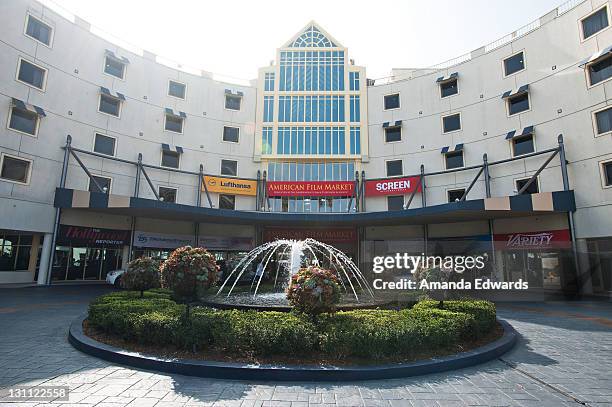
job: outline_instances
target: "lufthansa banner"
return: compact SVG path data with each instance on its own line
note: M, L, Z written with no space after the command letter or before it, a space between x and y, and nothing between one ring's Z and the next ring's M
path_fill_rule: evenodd
M237 195L245 195L254 196L256 195L257 181L253 180L220 177L208 176L204 176L204 181L209 192L230 194Z
M403 195L414 192L415 190L419 191L421 190L420 181L419 182L420 177L416 176L417 177L408 177L387 179L366 181L365 186L365 192L366 196L398 195Z
M267 184L267 194L271 197L295 197L299 196L312 197L318 196L325 197L346 197L353 196L355 191L355 185L354 181L309 181L305 182L297 181L269 181Z

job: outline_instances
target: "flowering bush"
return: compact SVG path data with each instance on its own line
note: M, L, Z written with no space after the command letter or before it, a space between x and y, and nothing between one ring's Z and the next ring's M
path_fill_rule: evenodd
M296 274L292 276L290 284L287 290L287 297L291 306L293 306L298 311L314 315L322 313L335 311L335 305L340 301L340 290L339 281L336 275L329 270L323 269L316 267L307 267L299 270Z
M217 265L213 254L202 248L193 248L189 245L175 250L165 262L160 267L162 287L167 288L173 291L175 298L179 298L185 300L192 300L196 298L200 290L208 288L216 281L219 269Z
M141 297L143 297L143 291L160 287L160 283L159 262L151 258L139 258L130 262L126 271L121 277L121 286L129 290L140 291Z

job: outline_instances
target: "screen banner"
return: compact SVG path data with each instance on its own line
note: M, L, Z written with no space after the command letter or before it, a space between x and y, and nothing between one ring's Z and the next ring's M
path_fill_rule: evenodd
M416 177L409 177L374 180L366 181L365 186L365 192L366 196L402 195L408 194L414 192L415 190L420 191L421 187L419 177L415 176Z

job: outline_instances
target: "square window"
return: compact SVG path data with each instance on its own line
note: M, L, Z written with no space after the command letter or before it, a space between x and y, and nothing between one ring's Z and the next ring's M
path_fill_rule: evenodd
M508 76L520 71L522 71L525 67L524 54L521 52L507 58L503 60L504 70L505 76Z
M99 184L100 188L90 179L88 191L93 192L110 193L111 183L112 182L111 178L107 177L97 176L92 176L93 179Z
M601 60L588 65L587 68L590 84L592 86L604 81L608 79L612 76L612 56L609 56Z
M49 25L44 23L40 20L28 14L26 29L26 35L48 46L51 46L52 29Z
M223 141L230 142L238 143L239 141L239 128L235 127L224 126L223 129Z
M220 194L219 197L219 208L222 209L234 210L235 208L235 196L233 195Z
M186 89L186 85L182 83L177 82L170 80L169 83L168 91L168 95L182 99L185 99Z
M183 118L179 116L169 115L171 114L166 114L165 117L165 130L174 132L178 133L182 133L183 127Z
M390 211L394 211L403 210L404 202L404 196L399 195L401 196L389 196L387 197L388 209Z
M461 129L461 122L460 115L459 113L451 115L442 118L443 122L443 132L446 133L459 130Z
M605 186L612 186L612 162L607 162L602 164L602 168L603 172Z
M458 93L458 83L457 79L453 79L441 83L440 85L440 89L441 95L442 98L454 95Z
M394 160L390 161L386 161L386 172L388 177L395 176L399 176L403 174L402 161L403 160Z
M396 142L401 141L401 126L395 126L391 127L388 127L384 129L385 133L385 142Z
M225 94L225 108L231 110L239 111L241 107L241 102L242 98L241 96Z
M30 171L31 165L31 161L12 156L2 155L2 164L0 172L0 178L11 181L19 183L25 184L29 183Z
M221 160L221 174L224 175L233 176L237 176L237 161L231 160Z
M463 196L465 192L465 189L455 189L453 190L448 190L447 192L448 198L448 202L451 203L455 202L460 201Z
M107 95L101 93L99 104L99 111L113 116L119 117L120 113L120 109L121 103L120 99Z
M453 152L445 153L445 157L446 167L448 169L460 168L464 166L463 155L463 151L457 151Z
M522 194L534 194L539 192L538 181L537 177ZM528 178L524 179L516 180L516 187L517 193L526 185L530 178Z
M395 93L397 94L385 95L384 98L384 110L387 110L396 109L400 107L400 97L399 93Z
M36 135L38 126L38 122L39 118L36 113L13 106L10 113L9 128L14 130L32 135Z
M174 168L179 169L180 154L174 151L164 150L162 150L162 155L161 166L163 167Z
M94 152L111 156L114 156L115 152L115 142L116 142L115 138L107 136L102 134L96 133L95 136L94 148Z
M596 125L596 131L598 135L606 133L612 131L612 107L603 110L595 113Z
M19 65L18 80L22 82L32 86L38 89L43 90L45 85L45 81L47 70L43 68L33 64L23 59L19 59Z
M583 19L581 22L583 34L583 39L586 39L609 26L607 7L604 7L599 10Z
M158 194L161 200L165 202L174 203L176 203L177 192L177 188L164 187L160 186L158 189Z
M514 156L518 156L534 152L535 151L534 144L534 140L533 135L528 135L526 136L516 137L512 139L513 151Z
M120 79L124 79L125 67L127 65L123 62L111 57L107 55L105 58L104 72Z
M526 92L521 94L507 99L508 111L509 115L513 115L530 109L528 92L527 94Z

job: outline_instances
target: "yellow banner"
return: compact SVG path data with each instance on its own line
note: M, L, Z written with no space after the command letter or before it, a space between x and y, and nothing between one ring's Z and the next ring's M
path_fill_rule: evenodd
M204 181L209 192L230 194L237 195L245 195L254 196L256 195L257 181L222 177L204 176ZM202 186L202 190L204 191L204 186Z

